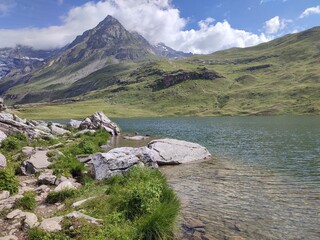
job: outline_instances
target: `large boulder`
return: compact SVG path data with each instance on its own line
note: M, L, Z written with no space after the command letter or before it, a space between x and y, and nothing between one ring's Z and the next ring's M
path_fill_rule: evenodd
M61 125L53 124L52 123L51 129L51 133L54 135L62 135L70 133L70 131L63 129Z
M103 112L96 112L90 117L85 118L80 124L79 127L80 130L89 129L97 130L98 129L104 129L112 135L118 135L120 132L120 130L116 123L112 122Z
M137 148L125 147L113 149L107 153L98 153L91 155L92 163L92 173L95 179L99 180L111 177L115 175L121 175L125 173L129 170L134 166L139 164L157 168L158 166L155 160L156 158L156 152L145 147Z
M185 141L173 139L160 139L158 140L153 140L148 144L148 148L158 153L156 160L159 165L167 165L187 163L199 160L202 160L211 158L211 155L207 149L199 144Z

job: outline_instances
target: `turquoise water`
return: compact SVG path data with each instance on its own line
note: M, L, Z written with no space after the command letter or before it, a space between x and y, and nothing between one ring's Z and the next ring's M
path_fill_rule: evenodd
M114 119L120 126L124 132L134 132L162 137L170 137L199 143L207 147L216 159L202 163L165 168L164 172L168 175L170 183L179 194L184 203L183 214L190 214L206 223L206 232L215 239L227 239L233 236L240 236L250 239L320 239L320 116L277 116L275 117L253 117L181 118L156 118Z

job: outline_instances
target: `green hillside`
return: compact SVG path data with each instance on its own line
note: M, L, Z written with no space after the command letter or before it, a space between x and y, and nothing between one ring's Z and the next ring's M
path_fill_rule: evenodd
M111 64L75 82L68 84L64 83L64 87L49 84L50 80L38 81L32 85L24 84L12 89L7 94L18 95L31 85L34 90L38 85L40 92L34 91L34 96L24 99L19 103L32 102L51 101L68 98L80 100L80 102L64 104L62 108L77 117L83 114L73 112L78 108L94 101L96 107L102 109L116 109L121 114L110 115L123 117L146 116L166 116L189 115L209 116L214 115L240 115L309 114L320 114L320 26L297 34L292 34L254 47L242 49L236 48L218 52L208 55L198 55L182 60L171 61L146 59L139 62L123 61ZM26 116L40 117L31 106L25 106L19 109ZM59 106L37 105L37 111L52 113ZM42 91L45 83L50 91Z

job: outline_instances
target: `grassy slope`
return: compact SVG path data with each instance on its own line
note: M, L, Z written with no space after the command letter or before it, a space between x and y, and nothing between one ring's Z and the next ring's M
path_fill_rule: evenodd
M78 81L68 90L82 89L82 91L89 88L96 84L98 90L87 92L82 96L89 101L79 102L60 106L41 106L36 109L24 107L21 114L27 117L43 118L66 117L81 117L87 115L87 110L97 108L105 111L112 117L157 116L196 115L202 116L213 115L279 114L320 114L320 45L318 41L320 37L320 28L316 28L297 34L289 35L273 41L253 47L244 49L231 49L208 55L202 55L194 56L188 59L175 61L158 61L142 65L136 64L127 65L115 73L109 67ZM195 71L199 68L205 67L210 70L216 71L225 77L213 80L188 80L165 89L153 91L150 86L165 73L169 73L181 69L188 71ZM136 74L132 75L134 69ZM94 101L89 99L100 99Z

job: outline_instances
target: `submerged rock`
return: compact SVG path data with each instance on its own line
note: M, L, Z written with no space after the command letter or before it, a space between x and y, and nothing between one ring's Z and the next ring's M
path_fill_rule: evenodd
M148 148L157 152L157 156L156 160L159 165L165 165L178 164L187 163L199 160L203 160L211 158L211 155L207 149L199 144L185 141L173 139L160 139L158 140L153 140L148 144Z

